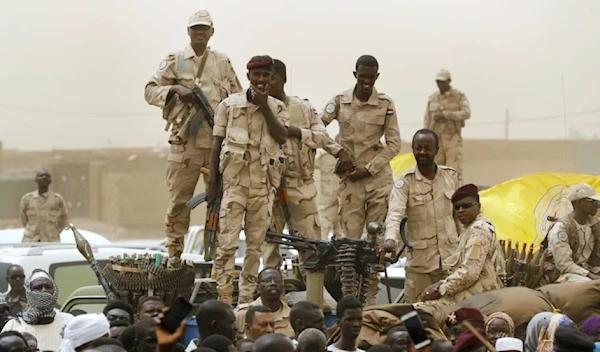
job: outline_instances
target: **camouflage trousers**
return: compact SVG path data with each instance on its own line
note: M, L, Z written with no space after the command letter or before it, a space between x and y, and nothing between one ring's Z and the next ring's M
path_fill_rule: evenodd
M321 234L319 214L316 202L317 194L317 190L313 181L309 183L296 187L288 187L287 191L290 204L291 219L290 220L292 228L307 238L312 239L319 239ZM283 262L279 252L279 245L265 242L262 247L262 258L265 267L280 268ZM273 207L273 217L271 225L271 230L281 234L285 226L285 218L283 209L278 203L277 197ZM299 252L300 263L303 263L308 253Z
M427 287L445 279L447 276L441 269L437 269L430 273L415 273L410 271L406 271L405 276L405 283L404 287L405 299L405 303L414 303L418 302L421 295Z
M180 256L184 248L184 237L188 233L190 222L190 210L185 204L194 194L200 175L200 168L209 166L211 149L199 149L195 148L195 139L189 138L188 142L184 145L171 145L171 149L167 159L166 181L170 194L170 200L165 219L165 231L167 239L166 245L170 256ZM208 177L204 175L204 183L208 185Z
M327 240L331 232L339 236L342 234L342 230L339 215L339 198L338 191L339 185L335 184L335 193L327 192L329 193L322 192L319 198L319 213L321 225L321 239Z
M457 134L451 135L440 133L439 136L439 141L440 147L435 159L435 164L444 165L454 168L457 172L462 185L462 169L463 159L462 148L463 144L461 136Z
M389 197L393 184L393 178L384 174L361 180L356 182L352 182L347 179L341 184L340 191L340 216L341 226L345 237L357 239L361 238L365 228L365 225L371 222L375 222L383 226L387 214ZM368 277L370 283L367 293L365 306L375 305L378 291L379 275L375 273ZM383 236L379 235L376 240L377 245L383 243Z
M271 190L267 187L258 189L224 184L224 190L221 204L219 226L219 242L214 261L214 273L216 278L218 295L220 300L231 305L233 298L233 284L235 265L235 254L239 246L239 236L243 226L246 239L246 250L239 282L239 295L238 304L254 302L253 296L256 291L261 252L261 247L265 239L265 235L270 223L275 190Z

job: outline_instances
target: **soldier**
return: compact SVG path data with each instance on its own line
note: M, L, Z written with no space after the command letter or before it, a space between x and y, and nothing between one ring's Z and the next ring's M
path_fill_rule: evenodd
M165 219L165 230L167 238L167 245L170 256L180 257L184 247L184 236L188 232L190 220L190 209L184 205L192 197L200 175L200 169L209 165L212 141L212 127L206 119L201 122L197 131L190 128L191 120L198 110L193 106L194 96L191 89L199 86L207 99L212 110L216 109L217 105L231 94L241 92L241 85L227 55L210 49L207 45L214 32L213 22L208 11L202 10L195 13L189 18L187 31L190 38L190 44L183 50L169 54L159 65L159 69L145 86L145 98L148 103L163 108L163 117L167 122L166 130L171 129L169 140L170 152L167 158L167 168L166 179L170 194L170 202ZM207 184L208 179L205 175L203 183Z
M407 239L413 244L413 249L408 251L405 284L405 295L407 304L416 302L420 294L430 285L442 280L447 276L441 263L456 252L458 241L457 226L453 217L453 209L451 201L452 195L459 186L458 174L453 168L436 164L434 160L439 148L438 135L431 130L421 129L415 133L412 143L413 153L417 163L416 167L409 170L396 181L391 193L388 215L386 219L385 242L382 249L389 252L396 250L396 242L399 238L399 227L401 220L404 216L408 216L407 229Z
M42 169L36 173L35 181L38 186L38 190L25 194L22 198L20 204L20 215L21 221L25 229L23 235L22 242L61 242L60 235L63 229L69 225L68 212L63 197L57 193L49 191L49 187L52 182L51 174L46 170Z
M338 235L342 235L341 225L339 215L339 189L340 179L335 173L336 161L335 157L321 149L316 158L315 164L320 171L320 182L318 202L321 225L321 239L328 240L330 233ZM339 134L335 141L339 141Z
M356 166L352 169L344 168L347 174L343 175L340 190L340 216L341 226L346 237L357 239L361 237L366 223L375 222L381 225L384 223L388 205L388 199L393 182L393 176L389 161L400 151L400 136L395 107L392 98L374 89L374 84L379 76L377 60L373 56L363 55L357 60L354 75L357 82L354 87L335 96L326 106L322 114L322 120L327 125L336 119L340 128L340 145L352 155ZM375 296L378 290L376 281L379 277L373 273L366 301L367 306L375 304ZM380 140L385 135L385 148ZM377 243L381 244L381 238L377 238Z
M239 304L252 302L256 290L261 248L270 223L273 202L276 190L280 183L284 157L281 146L287 141L289 113L284 103L268 95L268 90L274 64L270 56L253 56L247 65L250 88L241 93L233 94L219 105L215 114L213 149L211 160L211 169L220 172L211 172L207 196L207 202L212 203L218 194L219 173L222 174L223 192L220 211L219 234L219 242L214 261L214 269L217 279L217 290L221 301L232 304L234 264L234 256L239 244L239 234L243 225L246 237L246 251L239 283Z
M549 251L552 255L554 263L560 274L557 283L595 280L600 279L600 251L598 247L600 242L596 239L600 238L600 219L595 215L599 207L600 198L593 187L587 184L580 183L573 186L568 193L568 198L573 207L573 211L559 219L554 225L548 234Z
M466 96L463 92L451 87L451 74L446 70L441 70L436 77L436 81L439 91L429 96L424 119L424 128L433 130L438 134L440 142L440 150L434 162L452 167L458 172L460 181L462 181L462 141L461 130L465 125L465 121L470 118L471 114L470 106Z
M451 199L457 218L464 225L465 230L460 236L457 250L453 255L445 259L443 265L452 268L453 272L444 280L436 283L426 288L423 297L423 301L436 300L436 303L447 305L455 304L473 295L500 288L502 287L502 282L499 276L504 265L504 257L496 239L495 229L490 220L481 215L481 209L477 187L471 183L457 189Z
M284 90L284 86L287 80L285 64L279 60L274 60L274 71L270 86L270 95L284 103L288 108L290 119L290 125L288 129L288 139L286 143L285 154L284 174L289 203L291 229L310 239L317 239L321 237L321 231L319 219L319 213L316 202L317 190L313 179L316 148L322 148L344 161L349 168L353 163L347 152L330 138L322 122L316 115L315 109L309 102L294 96L287 96ZM279 244L265 243L263 247L263 262L266 267L279 268L283 262L279 252ZM282 233L286 222L284 212L280 202L274 202L280 204L273 206L273 218L272 227L274 232ZM300 252L300 260L302 264L306 253Z

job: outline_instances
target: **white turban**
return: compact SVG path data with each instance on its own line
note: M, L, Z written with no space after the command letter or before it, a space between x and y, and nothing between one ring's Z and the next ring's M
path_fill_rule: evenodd
M110 325L105 315L101 314L83 314L72 319L65 327L63 335L63 341L59 348L59 352L74 352L76 348L82 346L106 335L109 334Z

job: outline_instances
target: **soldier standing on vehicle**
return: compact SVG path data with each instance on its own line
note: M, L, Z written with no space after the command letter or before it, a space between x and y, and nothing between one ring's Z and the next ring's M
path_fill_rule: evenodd
M466 120L470 118L471 114L470 106L466 96L463 92L451 87L451 74L446 70L441 70L436 77L436 81L439 91L429 96L426 109L424 121L424 128L434 130L439 135L440 150L437 155L435 161L439 165L446 165L455 169L459 175L459 180L462 180L462 137L461 132Z
M169 255L180 257L184 247L184 236L188 232L190 221L190 209L184 205L192 197L200 175L200 168L209 166L212 142L212 127L206 117L200 124L197 130L189 128L193 117L198 110L194 105L193 87L200 87L209 102L211 110L215 109L220 102L231 94L242 91L241 85L227 55L209 48L208 43L214 32L213 22L208 11L202 10L195 13L189 18L187 31L190 38L190 44L183 50L169 54L159 65L159 69L145 86L145 98L148 103L163 108L163 117L167 122L166 130L171 129L169 140L170 152L167 158L167 168L166 179L170 194L170 202L165 219L165 230ZM204 181L206 185L209 179L205 176Z
M340 179L335 173L336 161L336 157L322 150L316 157L315 164L320 171L320 182L318 202L321 225L321 239L328 240L330 233L337 234L339 237L343 233L341 227L339 215L339 191ZM339 134L335 140L339 143Z
M272 207L276 191L280 184L284 157L281 146L286 142L288 135L289 113L284 103L267 95L274 65L272 57L266 56L253 56L246 66L251 87L243 92L234 94L219 104L215 116L213 151L211 158L211 169L220 171L210 173L209 186L207 190L207 202L212 203L219 194L219 173L222 175L223 193L221 201L219 229L219 242L214 262L219 300L232 305L234 265L235 253L238 248L240 231L244 228L246 239L246 251L239 283L239 304L252 302L256 287L262 245L271 222Z
M417 165L408 171L396 181L391 193L388 215L386 219L385 242L382 248L389 252L397 250L396 241L400 241L399 226L403 217L407 216L407 238L414 248L408 251L407 256L405 287L406 303L415 303L426 287L446 278L446 273L441 263L455 253L458 245L458 227L453 216L452 196L459 185L458 174L453 168L435 163L434 159L439 149L438 136L433 130L421 129L415 133L412 143L413 152Z
M46 170L42 169L36 173L35 181L38 186L38 190L28 193L22 197L20 204L20 216L22 224L25 228L22 240L22 242L60 242L60 234L69 224L68 213L64 199L60 194L48 190L52 181L51 174Z
M568 193L568 198L573 207L573 211L559 219L554 225L548 234L549 251L552 255L554 264L560 275L556 283L589 281L600 279L600 255L599 251L600 221L596 214L600 204L600 198L593 187L587 184L580 183L573 186Z
M367 223L374 222L383 225L387 211L389 195L393 184L393 176L389 161L400 152L400 135L394 103L390 97L377 91L374 86L378 76L378 62L374 56L364 55L357 60L354 75L357 81L354 87L335 96L326 106L322 114L322 120L327 125L335 119L339 122L340 145L350 153L354 160L354 168L350 169L343 165L345 170L340 189L340 216L341 226L346 237L357 239L361 237ZM375 305L375 296L378 290L377 285L378 276L374 273L369 281L371 286L367 295L366 305ZM385 135L385 148L380 140ZM383 239L377 238L377 244L381 243Z
M274 60L274 71L269 90L271 96L285 103L289 112L289 118L288 139L286 143L284 169L285 187L281 190L288 193L289 205L291 229L310 239L319 239L321 235L319 213L316 200L317 196L317 189L314 183L315 148L323 148L330 153L337 156L351 168L352 161L347 152L330 138L321 120L317 117L314 107L307 101L294 96L287 96L284 90L284 86L287 80L285 64L279 60ZM265 243L263 247L263 262L266 267L275 268L280 268L283 262L279 252L279 244ZM277 199L273 208L272 231L282 233L286 222L285 211L282 207L281 199ZM302 264L306 254L300 251L300 261Z

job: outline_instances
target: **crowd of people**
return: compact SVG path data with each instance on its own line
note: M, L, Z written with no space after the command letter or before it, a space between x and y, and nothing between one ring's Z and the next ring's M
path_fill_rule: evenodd
M60 312L57 307L58 287L45 271L37 269L25 280L10 277L12 290L2 295L0 306L0 352L36 352L40 351L79 352L88 351L111 352L169 352L173 351L188 352L326 352L360 352L364 351L385 352L483 352L493 350L500 352L589 352L600 351L600 316L589 317L582 325L581 331L568 316L554 312L543 312L535 315L527 325L524 340L517 338L514 321L506 313L498 312L485 316L476 308L462 307L449 314L445 322L444 332L448 339L432 339L425 347L415 348L410 332L402 323L383 332L379 345L360 345L359 337L363 323L363 304L355 297L347 296L337 301L336 324L326 329L324 314L318 305L307 301L299 301L289 307L282 297L283 279L279 271L268 268L260 272L260 297L251 303L232 309L227 303L213 299L202 302L196 311L197 337L186 346L182 344L186 327L185 319L173 334L161 326L161 320L168 309L159 297L147 296L141 298L136 308L121 300L109 301L101 314L91 314L76 309L68 313ZM12 291L20 297L23 291L26 300L10 299ZM11 276L20 269L14 265L6 273Z

